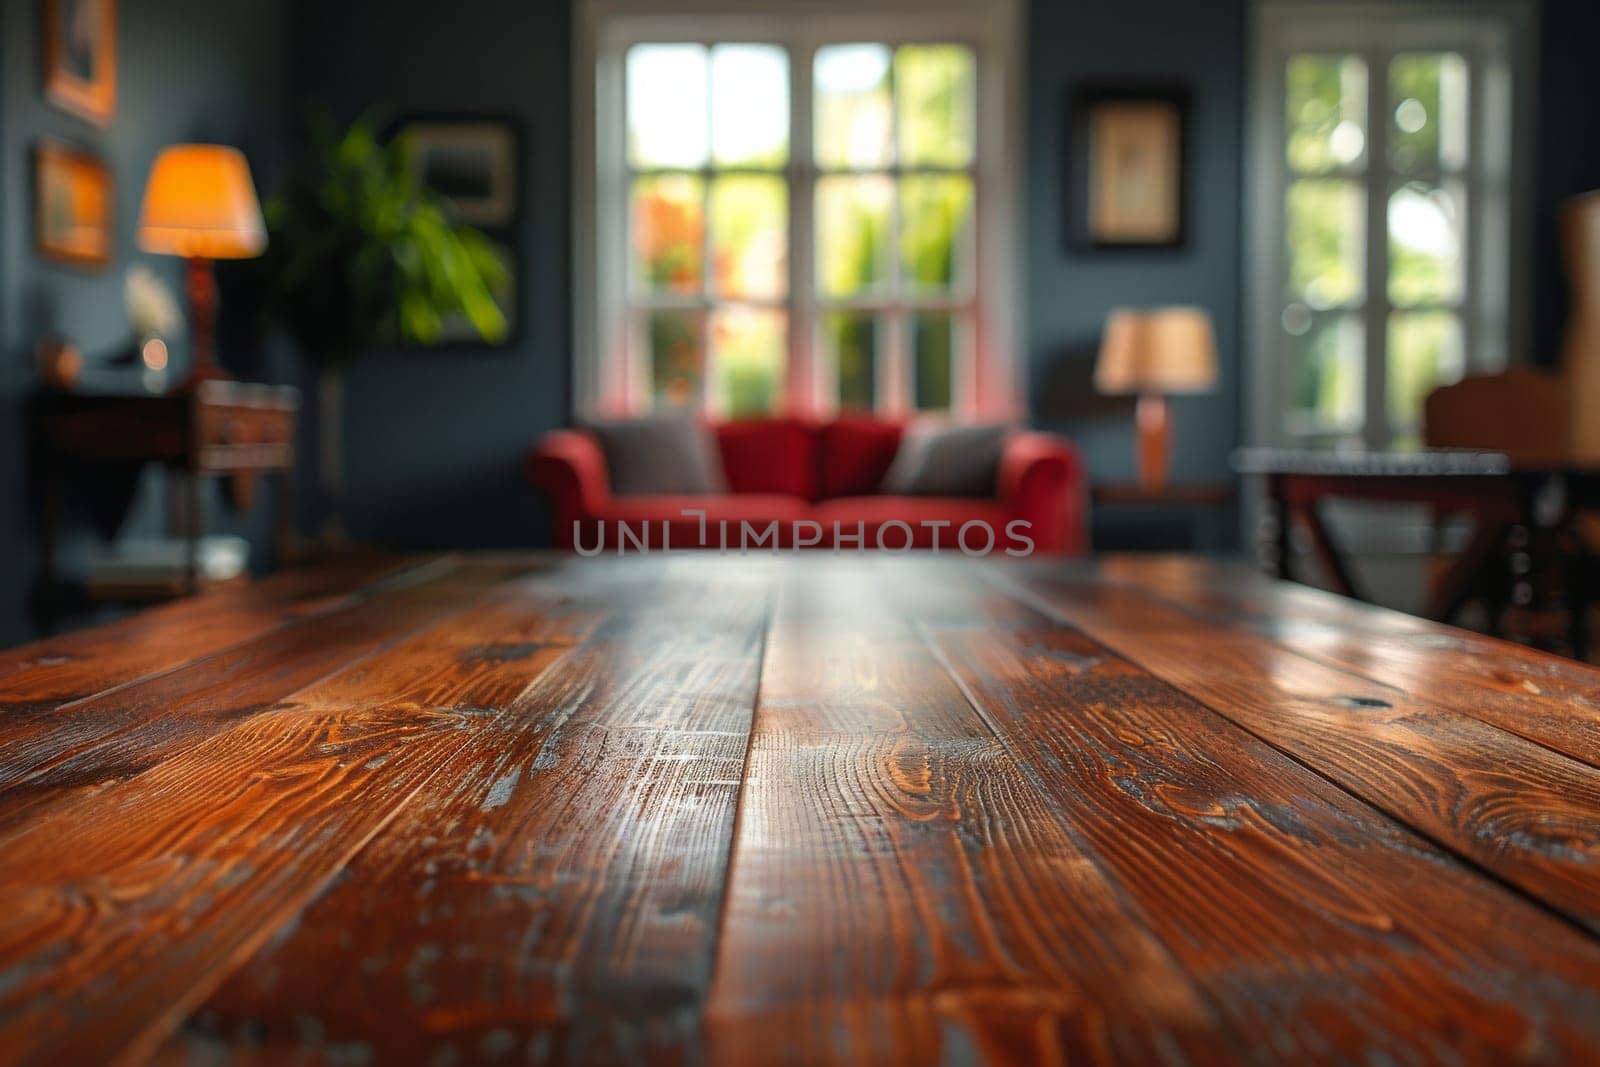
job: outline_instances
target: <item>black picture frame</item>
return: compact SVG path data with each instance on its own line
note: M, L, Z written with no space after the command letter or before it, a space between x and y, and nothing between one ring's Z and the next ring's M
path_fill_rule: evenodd
M403 114L390 126L388 137L411 135L415 143L419 133L456 128L466 132L475 129L489 130L509 144L509 171L504 201L491 216L474 210L451 214L457 221L475 228L503 251L510 275L509 287L498 302L507 319L507 335L499 341L486 341L468 328L453 329L447 322L445 335L430 343L412 343L406 347L421 351L457 350L504 350L516 346L521 339L524 308L522 273L525 258L521 243L526 180L525 129L520 118L502 113L454 112L419 112ZM426 184L426 173L419 173L418 178Z
M1064 102L1063 148L1065 169L1062 240L1065 248L1073 252L1169 252L1186 247L1189 235L1190 193L1190 149L1191 93L1188 86L1170 83L1086 83L1068 89ZM1105 149L1095 143L1096 116L1108 105L1148 105L1158 111L1169 111L1175 120L1171 143L1163 149L1170 152L1170 178L1175 184L1171 201L1177 217L1169 221L1150 219L1151 234L1141 235L1108 233L1093 217L1098 152Z

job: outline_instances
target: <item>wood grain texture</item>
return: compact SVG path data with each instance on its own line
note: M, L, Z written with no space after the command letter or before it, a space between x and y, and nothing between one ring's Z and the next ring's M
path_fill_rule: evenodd
M929 632L973 697L1032 759L1056 772L1050 779L1098 861L1111 871L1164 943L1171 946L1228 1020L1274 1058L1286 1060L1559 1056L1592 1047L1600 1035L1596 943L1512 893L1484 886L1482 878L1206 708L1203 704L1072 629L1041 619L1038 629L1009 631L948 626Z
M1244 630L1206 623L1145 591L1095 580L1032 574L1027 587L1050 612L1264 740L1449 849L1522 888L1592 930L1600 932L1600 771L1482 721L1458 702L1417 697L1289 651Z
M940 1062L980 1056L1025 1062L1185 1060L1228 1044L1204 998L1081 850L1061 815L891 606L877 571L853 561L812 566L785 581L768 645L756 728L752 735L729 900L709 1016L714 1060L813 1062L835 1057L881 1062Z
M17 1062L101 1062L144 1055L213 987L311 899L467 739L489 710L515 699L547 664L548 654L496 655L495 648L525 649L541 629L550 599L534 585L512 585L455 625L402 642L102 793L53 808L0 841L0 1018L7 1020L8 1052Z
M1104 576L1155 591L1162 599L1195 613L1203 624L1217 622L1243 626L1301 654L1417 696L1470 692L1473 698L1453 705L1460 711L1595 766L1600 766L1600 678L1586 666L1543 654L1512 643L1402 615L1301 586L1269 581L1245 566L1197 568L1185 560L1120 558L1104 566Z
M111 629L0 655L0 1063L858 1063L1587 1062L1600 1058L1600 773L1588 748L1600 675L1587 668L1194 560L989 563L952 557L571 558L499 553L401 572L285 577L224 604L156 613Z
M208 1001L164 1053L175 1062L221 1053L234 1060L351 1057L384 1061L468 1062L495 1058L604 1062L680 1050L693 1044L707 986L767 613L771 567L732 564L712 584L704 574L663 585L638 571L584 581L583 609L537 639L584 640L497 714L475 726L467 743L419 790L393 824L349 865L346 874Z
M291 571L260 582L225 586L202 595L151 610L102 627L77 632L0 653L0 747L9 743L5 731L28 712L48 709L152 674L166 671L266 633L291 619L338 608L381 577L438 565L438 561L407 561L385 556L363 557Z
M0 832L76 792L98 790L142 772L181 749L250 716L275 709L278 701L324 676L355 663L375 649L474 602L499 583L527 569L524 565L448 564L408 572L399 580L381 581L335 610L322 610L309 619L292 620L258 637L188 664L63 705L22 714L15 709L6 717L0 759Z

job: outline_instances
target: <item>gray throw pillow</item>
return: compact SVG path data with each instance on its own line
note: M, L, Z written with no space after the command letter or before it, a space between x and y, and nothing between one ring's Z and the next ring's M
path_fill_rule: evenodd
M616 496L721 494L726 491L718 451L708 429L696 420L680 417L654 417L641 419L593 422L587 427L598 439L605 457L611 492Z
M1005 440L1010 428L1004 425L949 425L933 423L913 425L906 430L895 458L884 479L883 491L892 495L935 497L993 497L997 490L998 469Z

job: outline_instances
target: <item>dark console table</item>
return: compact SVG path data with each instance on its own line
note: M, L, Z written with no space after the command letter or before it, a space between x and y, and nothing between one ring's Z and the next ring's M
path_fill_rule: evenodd
M58 558L62 498L67 468L76 464L157 462L183 475L188 498L184 510L184 534L188 547L185 575L173 595L195 592L199 588L198 550L205 519L199 488L207 477L224 477L235 504L249 506L259 475L280 479L276 541L280 559L292 550L292 486L299 393L293 388L213 379L186 391L166 395L42 392L31 399L30 420L44 497L41 616L50 616L59 593Z

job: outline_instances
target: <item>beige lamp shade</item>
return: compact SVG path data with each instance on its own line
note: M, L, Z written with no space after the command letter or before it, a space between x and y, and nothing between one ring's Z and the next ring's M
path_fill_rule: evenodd
M1116 310L1108 318L1094 376L1096 389L1103 394L1172 394L1202 392L1214 387L1217 375L1214 333L1209 315L1200 308L1171 307L1144 311Z
M200 259L250 258L260 254L267 244L262 216L246 159L237 149L219 145L185 144L165 147L154 161L145 191L138 233L138 243L144 251Z

